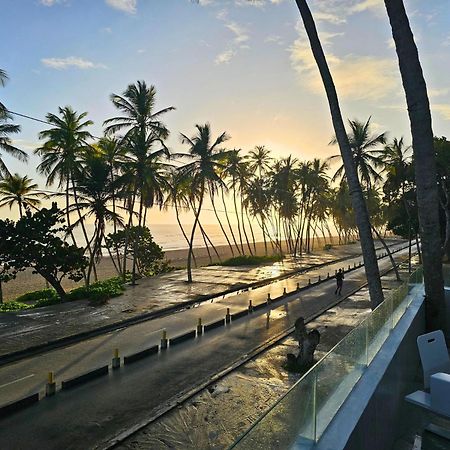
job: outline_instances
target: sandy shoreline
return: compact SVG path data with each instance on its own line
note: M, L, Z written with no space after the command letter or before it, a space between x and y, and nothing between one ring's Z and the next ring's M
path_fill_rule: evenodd
M46 288L45 280L39 275L31 273L31 270L27 270L18 274L16 279L2 285L4 300L10 300L27 292ZM166 258L174 268L185 268L188 253L188 249L169 250L165 252ZM118 276L110 257L104 256L100 262L97 268L99 279L105 279ZM198 267L208 265L210 261L206 247L194 248L194 253ZM233 256L231 249L228 245L222 245L216 247L217 252L222 260L228 259ZM63 280L63 288L70 289L82 285L83 281L76 283L70 280ZM256 255L265 255L264 242L256 242ZM315 240L314 249L322 249L324 244L323 237L318 240ZM219 259L213 249L210 248L211 258L215 264ZM334 236L333 241L334 246L338 244L338 238ZM272 254L272 248L268 242L268 254ZM239 254L233 245L234 257ZM248 247L245 244L244 249L248 255L249 253ZM253 253L255 253L253 243L250 243ZM283 251L286 247L283 243ZM328 237L327 242L330 241Z

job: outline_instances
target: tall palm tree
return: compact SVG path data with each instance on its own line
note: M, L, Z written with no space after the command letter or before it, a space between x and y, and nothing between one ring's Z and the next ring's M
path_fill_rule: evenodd
M261 146L255 146L254 150L251 150L247 156L247 160L249 161L249 169L254 172L257 172L260 179L264 173L269 170L272 159L270 156L270 150L263 145Z
M385 0L385 5L390 22L398 58L401 76L406 98L412 136L412 143L415 160L415 176L417 188L417 195L426 297L426 311L427 325L430 330L442 328L446 328L445 319L445 304L440 235L438 187L436 181L436 164L433 143L433 135L430 108L426 85L418 54L418 52L410 26L407 14L402 0Z
M194 221L189 242L189 246L187 266L187 282L192 283L192 272L191 268L192 264L193 242L203 203L206 192L216 191L223 183L218 171L225 169L222 163L223 159L229 152L220 147L229 137L226 132L221 133L213 142L211 138L211 126L207 123L203 125L196 124L197 133L190 138L184 134L181 134L181 142L188 145L189 157L192 161L179 169L183 176L188 176L192 182L192 192L198 192L198 198L192 200L197 200L197 205L194 209Z
M348 138L352 151L354 160L361 183L368 189L375 183L381 181L381 176L377 170L382 164L379 154L380 150L379 146L386 144L386 132L373 135L370 130L370 124L371 116L365 123L358 120L349 120L350 130L348 134ZM342 164L333 176L332 181L342 177L345 179L345 168ZM335 136L330 143L332 145L338 144ZM330 160L336 158L341 158L341 155L330 156Z
M92 254L87 275L88 284L89 283L94 264L99 261L102 255L101 249L105 234L105 229L108 222L117 224L123 226L123 221L121 216L117 212L110 209L110 205L115 195L117 181L111 180L109 164L103 159L101 154L88 153L83 160L83 170L75 175L74 182L77 191L78 201L77 205L72 205L71 209L78 208L82 211L82 215L78 221L82 221L89 217L93 217L95 221L94 234L92 238Z
M58 114L48 113L46 119L52 127L39 133L39 139L45 141L42 146L36 149L35 153L41 157L41 162L37 167L38 172L47 176L47 187L58 181L58 187L64 189L66 201L66 218L70 234L74 243L77 243L73 234L69 210L74 210L70 206L70 196L69 192L71 189L76 205L77 199L74 179L82 172L82 157L89 147L87 141L93 137L86 129L94 123L86 118L88 112L78 113L69 106L58 108ZM86 242L86 247L92 257L88 236L82 219L80 222ZM75 209L80 217L80 211L76 207Z
M320 73L328 99L332 120L337 141L340 149L351 194L353 208L355 213L361 243L372 308L376 306L383 301L383 295L379 271L368 213L353 157L352 150L346 132L335 87L322 47L312 15L306 0L296 0L310 43L312 51Z
M124 177L128 177L128 186L131 190L128 201L129 211L128 227L132 225L135 205L139 197L138 225L142 226L144 206L147 198L147 204L152 204L154 199L162 206L162 198L160 194L164 187L158 187L158 181L160 177L152 172L154 168L151 163L156 161L159 168L159 159L165 156L169 158L170 154L164 143L170 132L160 119L164 114L175 109L173 106L155 112L156 88L152 86L148 87L144 80L128 86L122 95L112 94L111 100L116 108L123 114L109 119L104 122L106 135L110 135L124 131L124 135L120 137L121 144L128 149L129 155L128 167L124 168ZM126 275L126 265L128 246L128 241L124 248L123 271L124 280ZM132 283L135 284L136 258L133 258ZM163 149L154 151L153 147L158 143Z
M21 161L26 162L28 161L28 155L22 150L14 146L9 136L20 132L20 126L15 124L7 123L13 118L8 112L5 106L0 101L0 150L2 150ZM2 158L2 154L0 152L0 177L11 176L11 174ZM0 85L4 86L8 79L7 73L4 70L0 69Z
M32 180L26 175L22 177L17 173L0 180L0 207L7 206L11 209L13 205L17 204L19 209L19 214L21 218L23 216L24 208L28 208L37 209L41 203L40 198L49 198L44 192L37 190L38 185L32 182Z

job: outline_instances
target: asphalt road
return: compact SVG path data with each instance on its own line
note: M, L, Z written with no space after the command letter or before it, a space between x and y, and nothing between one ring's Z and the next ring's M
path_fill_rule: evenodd
M0 449L87 449L99 447L117 434L158 411L185 390L195 387L226 368L274 336L290 327L299 316L307 317L335 302L335 281L332 279L307 290L288 296L276 304L267 319L268 308L262 309L225 327L214 330L201 337L181 344L84 385L69 391L61 391L54 397L44 399L34 406L10 416L0 421ZM48 370L55 370L58 382L109 362L115 347L120 348L122 354L128 354L159 343L162 329L166 329L169 337L194 329L199 316L205 324L225 316L227 306L232 312L244 309L250 299L257 304L265 301L269 292L273 298L282 294L284 288L291 292L299 282L302 287L310 280L333 274L335 269L343 266L334 264L261 288L235 295L169 316L143 323L0 368L0 403L43 389ZM343 295L360 287L365 283L364 268L346 274ZM379 261L381 271L391 266L387 257ZM356 258L346 261L346 267L360 261ZM407 249L396 254L396 258L407 255Z

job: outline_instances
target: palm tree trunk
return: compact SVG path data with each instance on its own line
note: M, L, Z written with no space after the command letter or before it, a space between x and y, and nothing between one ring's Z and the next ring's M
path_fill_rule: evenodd
M135 285L136 283L136 278L137 256L138 236L137 235L134 244L134 246L132 272L132 278L131 285ZM139 230L141 230L143 213L143 198L142 193L141 191L139 210L139 215L138 220Z
M233 197L234 207L236 215L238 231L241 248L243 256L245 253L242 238L241 230L240 225L239 214L237 206L236 193L235 186L234 188L235 182L234 178L233 180Z
M257 250L255 239L254 231L252 226L251 221L247 208L245 208L245 212L249 226L252 238L254 251L256 256Z
M233 247L229 239L221 221L217 212L217 210L215 206L213 196L211 192L210 197L211 201L216 218L222 231L230 249L233 257L234 257L234 252Z
M233 230L229 217L225 200L223 187L222 189L221 187L221 192L222 202L224 207L225 215L227 220L228 226L230 230L234 244L235 248L240 255L241 253L241 252L234 233Z
M133 193L130 205L129 216L127 227L128 231L125 236L125 243L124 248L123 263L122 267L123 273L122 277L124 282L126 281L126 275L127 257L128 253L129 237L130 235L133 217L134 207L136 196L136 187Z
M213 243L209 237L201 224L200 219L198 224L206 243L206 241L209 242L209 243L211 247L214 251L219 261L220 262L221 262L221 258L216 248ZM210 255L211 264L213 262Z
M426 297L425 307L427 326L428 330L446 329L444 285L443 280L439 216L438 188L436 180L436 167L430 109L426 85L413 36L402 0L385 0L385 5L389 18L398 57L403 86L405 91L412 136L412 144L415 160L415 178L417 189L417 198L423 259L423 267ZM450 331L446 330L447 337Z
M336 137L340 150L344 165L355 215L361 243L365 268L372 308L374 308L383 301L383 294L380 277L372 235L369 217L362 190L358 178L353 156L344 125L337 95L332 77L319 39L314 21L308 6L305 0L296 0L311 46L312 51L321 75L328 100Z
M189 239L182 225L179 215L178 205L176 200L174 200L174 204L176 215L176 219L184 238L185 238L186 241L188 246L189 246ZM194 252L192 255L194 263L194 264L197 268L196 258L194 254Z
M192 264L193 244L193 240L195 235L195 231L198 223L202 205L204 197L204 184L202 184L201 192L200 196L198 209L195 213L195 218L191 233L189 245L188 257L187 264L187 282L192 284Z
M387 253L396 276L397 281L401 281L400 274L399 276L398 268L392 256L392 254L384 239L381 236L377 229L373 226L372 225L372 229L375 234Z

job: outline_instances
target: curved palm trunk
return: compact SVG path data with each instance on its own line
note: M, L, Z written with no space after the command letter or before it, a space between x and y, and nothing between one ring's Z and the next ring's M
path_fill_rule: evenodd
M221 261L221 257L213 243L209 237L201 224L200 219L198 224L206 243L206 241L209 242L209 243L211 247L214 251L220 263ZM210 254L210 259L211 265L213 262Z
M115 244L114 244L117 261L117 266L113 259L113 256L111 252L108 247L108 251L112 260L113 260L114 265L118 271L119 276L121 276L122 269L121 268L121 264L120 257L117 245ZM112 207L114 215L113 226L113 233L115 234L117 231L116 209L116 202L115 198L116 196L114 191L113 190L112 197ZM114 184L114 175L113 170L110 171L111 183Z
M372 229L375 234L387 253L396 276L397 281L401 281L400 274L399 276L398 268L394 260L391 252L385 241L381 236L377 229L373 226L372 225Z
M123 270L122 274L122 278L124 282L126 281L127 259L128 254L129 236L129 231L132 225L133 219L134 206L136 197L136 188L133 193L130 206L128 224L127 223L128 232L125 236L125 241L123 259L122 270Z
M211 201L216 218L227 242L230 249L233 257L234 257L234 252L233 247L229 239L221 221L217 212L217 210L214 203L213 196L214 195L210 194Z
M333 124L337 141L339 145L344 165L355 215L361 243L372 309L383 301L383 295L378 265L371 230L369 216L361 187L358 178L351 149L344 125L337 95L332 77L319 39L314 21L308 6L305 0L296 0L311 46L312 51L320 73L328 99Z
M233 198L234 206L237 222L238 232L242 254L245 254L242 238L241 230L240 225L239 214L237 206L236 192L235 185L235 181L233 178Z
M249 226L252 238L253 247L254 249L255 255L257 254L257 250L255 238L254 232L250 217L249 213L247 208L245 208L245 212Z
M436 181L436 167L430 109L426 85L413 36L402 0L385 0L385 5L389 18L398 57L401 75L406 97L412 135L412 143L415 159L415 177L417 189L417 198L423 261L423 267L426 297L425 307L427 326L428 330L446 329L446 312L445 304L440 235L438 189ZM448 336L449 330L446 330Z
M176 219L184 238L185 238L186 241L188 246L189 246L189 239L182 225L181 221L179 217L179 212L177 202L175 199L174 204L176 215ZM194 264L197 268L196 258L194 254L194 252L192 255L194 263Z
M188 276L187 282L192 284L192 263L193 245L193 241L195 233L196 228L198 223L202 205L204 197L204 184L202 184L201 194L200 197L198 209L195 214L195 218L191 233L189 245L188 257L187 264L187 278Z
M137 249L138 243L137 239L135 239L134 246L132 272L132 278L131 285L135 285L136 284L136 280L137 258ZM142 226L143 208L143 199L142 192L140 198L138 224L140 228Z
M242 199L241 197L240 207L241 221L243 231L246 241L248 249L249 249L250 255L253 255L252 247L251 247L247 233L245 226L244 212L243 208Z
M229 217L225 200L223 187L222 189L221 187L222 204L223 203L225 214L227 220L228 226L230 230L231 234L234 244L235 248L240 255L241 253L241 252L234 233L233 230Z

